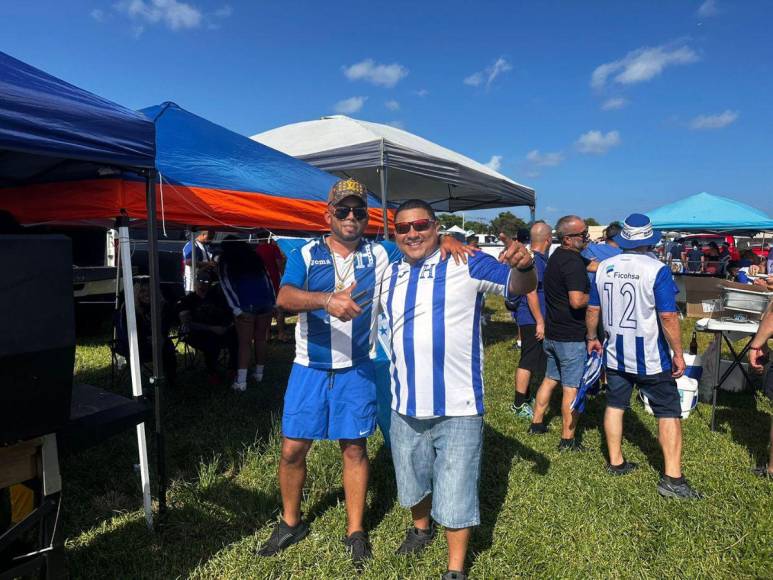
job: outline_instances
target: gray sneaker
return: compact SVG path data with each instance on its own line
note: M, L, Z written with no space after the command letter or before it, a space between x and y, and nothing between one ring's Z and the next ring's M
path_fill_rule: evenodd
M464 572L456 571L452 571L448 570L441 578L441 580L467 580L468 576Z
M395 552L399 555L405 555L420 552L428 546L435 538L435 528L432 524L428 530L422 530L412 526L407 531L405 538L402 543Z
M264 557L270 557L275 555L290 546L300 541L308 535L309 531L309 527L305 522L301 521L294 527L288 526L282 518L279 523L274 529L270 537L264 545L258 550L257 555Z
M680 481L675 483L667 480L662 476L657 486L657 490L660 495L664 497L671 498L688 500L703 499L703 495L692 488L686 478L682 477Z

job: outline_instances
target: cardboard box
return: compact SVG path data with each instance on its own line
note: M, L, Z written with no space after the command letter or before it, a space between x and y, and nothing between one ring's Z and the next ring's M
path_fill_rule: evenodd
M753 292L766 293L766 288L759 286L739 283L710 276L676 275L677 285L680 291L677 297L677 302L683 304L685 308L686 315L690 317L709 317L714 319L742 314L751 320L760 320L761 314L744 313L728 310L723 310L722 301L723 288L735 288Z

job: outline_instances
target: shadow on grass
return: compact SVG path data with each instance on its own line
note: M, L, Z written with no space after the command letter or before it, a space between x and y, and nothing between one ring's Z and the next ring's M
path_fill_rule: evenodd
M369 508L366 512L364 525L366 529L373 530L377 528L389 511L393 508L397 493L394 469L390 450L386 445L382 445L370 465L369 487L372 492L372 500Z
M758 409L754 395L750 393L728 393L720 392L718 404L724 405L717 408L716 421L718 433L728 434L734 442L746 448L757 465L767 463L767 449L770 439L771 416L767 413ZM709 406L707 415L710 426L711 411Z
M486 423L484 429L483 456L480 490L481 525L475 529L471 539L469 552L471 560L468 567L471 567L477 555L489 549L493 542L493 537L498 518L506 499L511 469L514 457L532 463L532 471L538 475L546 475L550 466L550 461L545 455L525 446L515 439L501 433Z
M203 490L190 490L182 502L171 505L158 531L149 532L142 518L134 519L109 531L103 530L85 545L68 550L69 569L73 577L99 578L106 567L120 569L125 577L145 577L150 569L155 577L187 577L199 566L224 548L249 536L274 518L277 507L277 497L245 489L229 480L223 480Z

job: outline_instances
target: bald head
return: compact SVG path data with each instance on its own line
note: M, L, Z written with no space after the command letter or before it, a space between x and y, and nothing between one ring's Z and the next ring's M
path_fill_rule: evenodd
M587 244L587 230L586 225L583 219L576 215L568 215L559 219L556 225L556 232L563 248L577 251L581 251Z
M530 231L530 239L532 250L543 252L550 246L552 238L552 229L548 224L542 221L538 221L533 224Z

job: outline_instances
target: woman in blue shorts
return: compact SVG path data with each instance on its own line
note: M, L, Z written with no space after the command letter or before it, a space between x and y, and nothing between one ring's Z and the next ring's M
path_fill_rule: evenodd
M247 370L250 364L254 348L256 365L252 376L258 384L262 381L266 355L266 339L275 303L275 295L265 268L260 258L246 242L239 240L234 236L227 236L223 242L221 255L219 259L219 271L223 292L234 314L239 345L238 352L238 372L232 387L236 391L245 391L247 384Z

